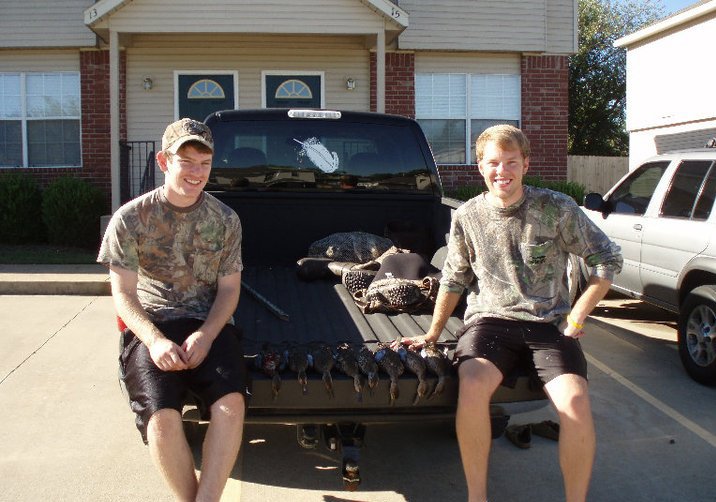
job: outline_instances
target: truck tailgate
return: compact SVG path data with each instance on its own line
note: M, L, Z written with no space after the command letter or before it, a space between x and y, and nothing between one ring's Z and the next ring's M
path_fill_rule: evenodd
M297 277L295 267L275 266L245 267L242 281L289 315L289 321L282 320L244 289L237 312L237 322L244 330L244 348L249 368L253 368L252 359L266 342L278 347L288 342L303 343L322 341L333 347L342 342L365 345L374 350L379 342L391 341L398 337L424 334L430 325L431 315L408 315L363 314L354 303L349 293L338 280L302 281ZM382 373L378 386L370 392L365 385L360 402L353 388L353 380L335 368L332 372L335 398L329 398L319 374L309 370L308 393L303 394L295 373L285 369L281 374L282 386L277 397L273 399L270 379L258 371L252 370L252 396L249 403L248 421L287 422L334 422L348 417L365 422L390 420L425 419L427 415L444 416L454 413L457 397L457 375L451 374L442 395L421 399L413 405L418 382L416 377L407 371L400 378L400 397L390 406L388 376ZM494 398L494 403L544 399L543 392L529 390L528 377L519 378L515 389L500 387ZM456 333L463 324L459 317L451 317L439 341L450 349L450 356L456 341ZM431 393L438 379L430 374L429 383Z

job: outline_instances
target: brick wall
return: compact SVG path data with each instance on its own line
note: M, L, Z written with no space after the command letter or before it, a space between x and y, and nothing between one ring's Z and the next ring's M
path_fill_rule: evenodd
M567 179L568 117L568 58L564 56L523 56L521 64L522 78L522 128L530 141L532 151L530 169L530 174L538 175L544 179L562 180Z
M12 169L11 172L22 172L31 175L42 189L55 179L66 176L70 176L85 179L101 189L106 195L107 205L111 207L110 129L109 90L109 51L91 51L80 51L81 146L82 152L82 167L64 168L40 168ZM125 78L126 59L121 52L120 66L120 96L121 136L126 138ZM7 172L11 170L1 170Z
M386 53L385 70L386 74L385 107L386 113L401 115L415 118L415 91L414 87L415 57L414 53ZM371 76L370 107L371 111L377 111L376 78L376 53L371 53L370 60Z
M477 165L439 165L438 170L442 184L445 190L448 191L464 186L474 186L482 184L482 178Z
M78 177L89 178L106 193L111 193L110 150L109 72L109 51L84 51L80 53L81 65L82 123L82 138L83 168L77 173Z

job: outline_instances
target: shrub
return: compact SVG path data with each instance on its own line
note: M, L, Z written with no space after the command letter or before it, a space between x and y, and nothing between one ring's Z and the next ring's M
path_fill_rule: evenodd
M582 205L586 192L586 187L578 183L564 180L557 181L551 180L543 180L536 176L526 176L524 179L524 184L539 187L546 188L563 193L571 197L576 201L578 205Z
M104 197L100 190L86 181L71 177L62 177L52 182L43 192L42 209L43 220L47 228L48 240L51 244L88 248L96 248L99 242L100 224L100 217L105 211L106 207Z
M464 201L468 200L473 197L485 190L484 185L480 184L481 185L466 185L460 186L454 189L446 191L446 196L459 200Z
M579 205L583 204L584 197L586 194L586 187L576 182L562 181L544 180L536 176L525 176L523 180L523 184L532 186L546 188L563 193L573 198ZM460 200L467 200L486 190L483 183L473 186L462 186L448 192L447 195Z
M42 243L45 239L45 230L42 219L41 206L41 192L35 180L28 175L20 173L9 173L0 175L0 240L4 244Z

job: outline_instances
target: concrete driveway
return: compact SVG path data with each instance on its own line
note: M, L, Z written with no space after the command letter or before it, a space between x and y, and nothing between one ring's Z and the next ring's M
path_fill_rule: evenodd
M119 390L116 377L117 340L111 298L103 296L0 296L0 341L0 398L4 423L0 430L0 501L161 501L170 499L133 424L133 417ZM599 439L596 463L590 496L591 501L716 501L716 389L696 385L683 373L674 345L673 317L618 298L603 303L589 322L584 347L589 359L594 411ZM358 492L343 492L339 477L339 459L325 450L304 451L295 445L295 428L286 426L247 425L243 448L223 500L340 502L347 501L463 501L467 497L452 423L370 426L361 460L364 481ZM563 501L556 443L536 436L530 449L519 450L503 437L493 441L490 476L490 501ZM512 423L524 423L556 418L550 408L513 418ZM200 466L200 453L197 446L194 453Z

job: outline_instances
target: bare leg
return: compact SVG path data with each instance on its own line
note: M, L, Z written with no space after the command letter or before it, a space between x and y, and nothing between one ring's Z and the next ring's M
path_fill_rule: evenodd
M232 393L221 398L211 406L211 420L205 438L203 449L202 469L196 501L201 502L216 501L220 499L228 478L236 461L242 440L245 410L244 397L238 393Z
M564 480L566 502L584 502L587 496L596 448L596 437L592 415L587 381L581 377L570 373L556 378L545 385L545 390L555 406L560 418L559 457Z
M153 414L148 424L147 435L151 456L177 501L194 501L196 496L198 483L194 468L193 457L185 436L183 429L181 416L179 412L173 409L162 409Z
M467 482L469 502L485 502L487 498L487 481L488 461L491 442L491 426L489 412L489 403L492 395L499 385L503 377L501 372L490 362L483 359L474 359L463 362L459 368L459 393L456 417L456 427L462 462Z

